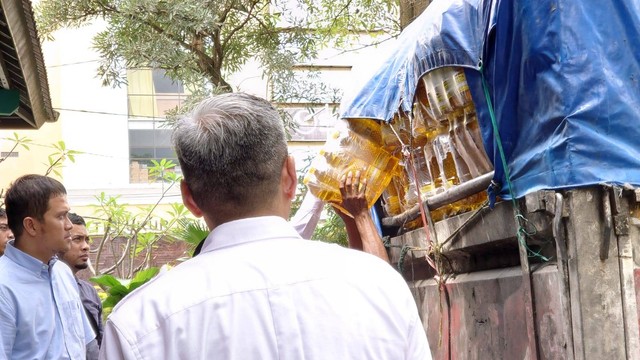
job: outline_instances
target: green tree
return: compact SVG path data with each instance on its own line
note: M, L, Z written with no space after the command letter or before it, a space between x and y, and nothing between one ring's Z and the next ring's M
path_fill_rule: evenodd
M98 73L105 85L117 86L125 81L125 68L151 67L164 69L169 77L208 91L232 91L232 86L227 80L229 75L240 70L249 60L258 60L264 71L264 75L277 81L288 81L292 78L281 74L291 72L292 66L315 58L319 49L330 42L339 48L345 48L362 33L387 35L380 38L373 38L372 43L382 41L399 33L397 0L270 0L184 0L178 1L156 0L43 0L35 7L39 33L51 39L55 30L67 27L78 27L102 18L106 23L106 28L94 37L94 44L101 57Z

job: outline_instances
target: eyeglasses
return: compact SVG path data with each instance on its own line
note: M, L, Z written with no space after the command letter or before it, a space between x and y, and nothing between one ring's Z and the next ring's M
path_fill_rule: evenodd
M0 231L1 231L5 232L10 230L10 227L9 229L8 224L0 224Z

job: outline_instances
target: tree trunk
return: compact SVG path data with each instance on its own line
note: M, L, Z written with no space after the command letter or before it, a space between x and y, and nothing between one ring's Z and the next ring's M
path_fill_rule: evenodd
M402 30L407 27L411 22L423 12L432 1L430 0L400 0L400 22Z

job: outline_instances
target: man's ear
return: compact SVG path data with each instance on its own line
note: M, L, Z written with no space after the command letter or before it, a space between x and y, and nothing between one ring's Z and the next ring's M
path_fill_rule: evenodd
M180 184L181 193L183 201L183 203L192 214L198 218L203 216L203 213L193 198L193 196L187 184L183 178Z
M283 190L285 194L289 200L293 200L295 198L297 187L297 175L295 165L295 161L292 156L288 156L283 167L282 174L282 178Z
M38 230L40 226L39 222L35 219L31 217L27 217L23 219L23 227L24 231L28 233L31 236L36 236L38 232Z

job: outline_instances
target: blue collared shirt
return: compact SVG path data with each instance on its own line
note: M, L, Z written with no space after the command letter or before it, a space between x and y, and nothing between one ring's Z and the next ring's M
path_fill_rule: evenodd
M0 357L15 359L86 359L86 344L93 340L95 336L85 316L75 279L68 266L54 258L47 264L15 248L12 241L7 244L4 256L0 257Z

